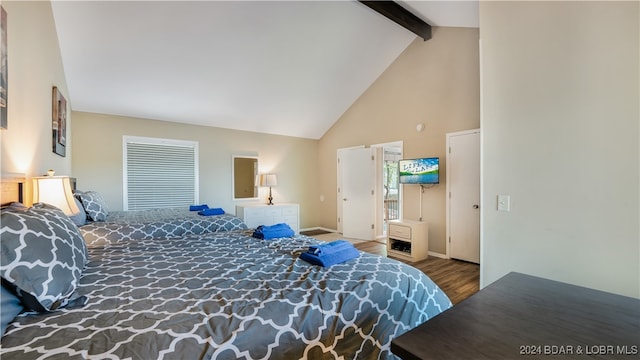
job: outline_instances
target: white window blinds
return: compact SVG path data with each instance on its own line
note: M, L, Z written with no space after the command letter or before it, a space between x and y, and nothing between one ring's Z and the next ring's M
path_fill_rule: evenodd
M124 186L124 210L141 210L154 208L181 207L188 208L189 205L198 203L198 143L191 141L133 137L125 136L123 140Z

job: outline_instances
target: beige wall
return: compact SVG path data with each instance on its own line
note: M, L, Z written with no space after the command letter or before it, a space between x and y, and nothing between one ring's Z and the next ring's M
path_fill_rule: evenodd
M479 115L479 80L478 29L458 28L433 28L433 39L426 42L417 38L349 109L320 140L321 193L325 197L320 206L320 226L337 229L336 180L336 149L359 145L369 145L399 141L404 141L404 158L430 156L440 156L441 168L445 169L445 133L477 128L480 124ZM423 219L429 223L429 250L444 254L446 250L445 235L446 231L445 196L446 173L442 173L441 184L425 191L423 201ZM404 186L404 218L417 219L419 215L419 186ZM415 126L422 122L427 126L423 132L417 132Z
M64 158L52 152L52 87L57 86L68 101L69 99L50 2L1 1L7 13L8 40L8 129L0 131L2 173L21 173L29 177L43 174L51 168L56 170L57 175L69 175L71 171L71 143L67 140L67 154ZM67 110L67 135L72 135L72 116Z
M317 140L306 139L168 122L81 112L74 112L74 130L72 140L74 144L73 163L73 174L77 179L79 189L100 191L111 210L121 210L123 206L123 171L122 152L124 135L195 141L199 141L200 202L222 208L228 212L235 213L235 205L244 201L232 201L232 184L231 171L232 155L250 155L259 157L259 172L275 172L278 176L278 186L273 188L274 203L291 202L299 203L301 210L301 228L314 227L318 214L317 205ZM260 188L261 201L266 202L268 189Z
M640 297L639 170L640 75L639 40L639 2L488 2L480 2L480 22L482 50L482 196L484 205L482 225L481 286L489 284L510 271L516 271L634 297ZM511 212L498 212L495 206L498 193L511 195Z

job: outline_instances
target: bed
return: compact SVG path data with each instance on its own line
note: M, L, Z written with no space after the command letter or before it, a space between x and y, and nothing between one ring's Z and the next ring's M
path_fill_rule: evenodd
M125 239L130 240L135 240L161 238L176 238L191 235L222 231L241 230L247 228L244 222L234 215L228 214L209 216L198 215L197 211L190 211L184 208L164 208L134 211L113 211L108 214L104 221L92 221L78 227L88 246L98 246L120 241Z
M138 359L393 359L390 349L391 340L451 307L449 299L428 277L418 270L393 259L362 253L355 259L326 268L312 265L300 259L299 255L310 246L320 244L319 240L301 235L270 240L251 238L251 229L188 235L171 239L122 239L87 246L76 227L62 212L46 205L36 204L31 209L2 210L2 239L3 317L7 314L5 302L6 283L14 284L12 294L27 303L35 302L45 309L26 308L9 322L1 341L0 357L4 360L57 358ZM59 292L50 290L58 281L56 272L48 270L45 279L52 282L46 291L37 287L30 293L15 290L30 287L14 277L16 252L25 257L31 247L45 246L51 242L41 241L28 244L15 234L28 232L39 227L48 228L55 246L50 250L64 266L72 286L66 281ZM18 243L8 261L5 257L10 240ZM39 267L22 266L26 272ZM48 293L42 299L38 290ZM22 218L17 223L11 216Z
M133 240L167 238L176 238L191 235L221 231L240 230L248 228L241 219L231 214L224 214L209 216L200 215L197 211L190 211L188 207L172 208L164 208L130 211L109 211L100 193L95 191L82 191L74 190L77 205L81 212L71 218L79 227L82 235L89 246L98 246L125 239Z

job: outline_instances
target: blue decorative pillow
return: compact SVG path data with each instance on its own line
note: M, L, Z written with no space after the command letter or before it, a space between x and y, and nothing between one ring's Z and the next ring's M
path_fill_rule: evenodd
M66 305L76 288L88 258L86 245L75 224L58 208L45 204L36 204L31 208L15 208L3 209L0 213L0 276L22 302L26 309L42 312L52 310Z
M4 333L8 325L19 313L23 311L23 307L20 300L16 295L11 292L3 285L0 290L0 336L4 335Z
M93 221L105 221L108 214L108 208L101 194L95 191L89 191L85 192L78 192L83 205L89 219Z

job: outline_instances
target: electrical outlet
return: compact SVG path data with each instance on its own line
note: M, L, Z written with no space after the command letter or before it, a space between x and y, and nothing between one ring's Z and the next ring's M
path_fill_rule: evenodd
M506 212L510 211L510 196L508 195L498 195L497 200L497 210L500 211L506 211Z

